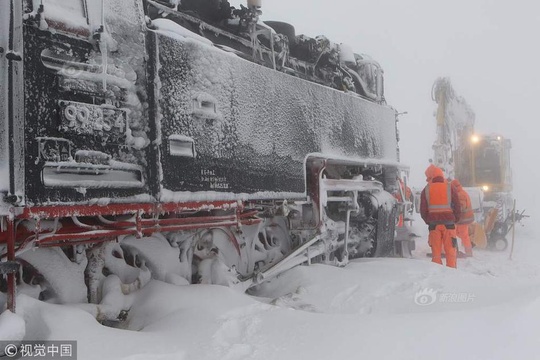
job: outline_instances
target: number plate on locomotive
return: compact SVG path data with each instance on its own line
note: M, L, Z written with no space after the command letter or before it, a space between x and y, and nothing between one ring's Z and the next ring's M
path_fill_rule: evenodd
M126 129L127 115L125 110L121 109L95 105L84 103L68 101L59 101L61 120L60 130L67 132L79 134L92 135L97 134L110 135L114 134L124 136Z

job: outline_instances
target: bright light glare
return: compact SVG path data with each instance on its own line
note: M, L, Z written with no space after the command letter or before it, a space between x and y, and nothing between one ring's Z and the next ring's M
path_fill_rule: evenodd
M471 138L472 143L478 143L480 141L480 137L477 135L473 135Z
M489 186L485 185L483 186L482 187L483 191L489 191Z

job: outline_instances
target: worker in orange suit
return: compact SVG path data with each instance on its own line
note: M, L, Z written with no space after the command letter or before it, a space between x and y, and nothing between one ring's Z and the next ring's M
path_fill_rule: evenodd
M425 171L426 180L427 184L431 182L434 175L433 174L434 172L438 167L431 163ZM442 251L442 255L445 255L445 252L443 247Z
M421 194L420 209L420 213L422 218L429 227L429 237L428 242L432 250L432 261L442 265L442 260L441 255L443 246L446 254L446 265L453 268L457 268L457 243L455 225L460 220L461 208L457 191L450 183L445 180L443 171L439 167L430 168L429 175L426 169L426 176L431 175L431 181L426 185Z
M469 235L469 225L474 222L474 213L472 208L470 196L468 194L463 188L461 184L458 179L454 179L451 183L453 187L455 187L458 192L458 194L461 210L460 220L456 224L456 231L457 235L461 240L465 251L465 255L469 257L472 256L472 246L471 241Z

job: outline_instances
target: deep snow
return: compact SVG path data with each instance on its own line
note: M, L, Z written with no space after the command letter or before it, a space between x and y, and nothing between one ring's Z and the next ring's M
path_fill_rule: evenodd
M261 287L251 296L225 287L206 285L175 286L155 280L133 295L133 305L125 325L128 330L108 328L99 324L87 313L77 308L43 303L25 296L19 296L17 314L0 317L0 334L5 334L6 326L20 333L20 318L25 320L26 339L53 340L78 340L78 359L208 359L349 359L353 358L384 359L536 359L540 348L538 344L540 312L540 265L536 260L540 244L530 227L517 227L514 260L508 260L509 250L498 253L478 249L473 259L459 259L457 271L431 263L425 254L429 249L422 238L418 239L414 259L386 258L354 260L344 268L318 265L296 267ZM421 290L438 292L432 305L417 305L415 298Z

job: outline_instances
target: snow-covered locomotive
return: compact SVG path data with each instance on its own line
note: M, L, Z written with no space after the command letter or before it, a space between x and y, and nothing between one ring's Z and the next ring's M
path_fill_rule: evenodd
M98 317L116 319L127 307L109 299L144 285L151 278L181 284L196 282L235 285L245 289L296 264L312 261L343 264L351 257L388 255L394 252L394 222L401 207L390 193L399 190L396 180L404 169L399 163L395 110L385 104L381 70L377 63L323 37L295 36L293 27L285 23L260 21L260 5L256 0L237 10L222 0L173 1L129 0L10 0L1 2L0 15L0 151L2 203L1 271L8 276L2 279L0 294L12 309L14 291L61 303L88 303Z

